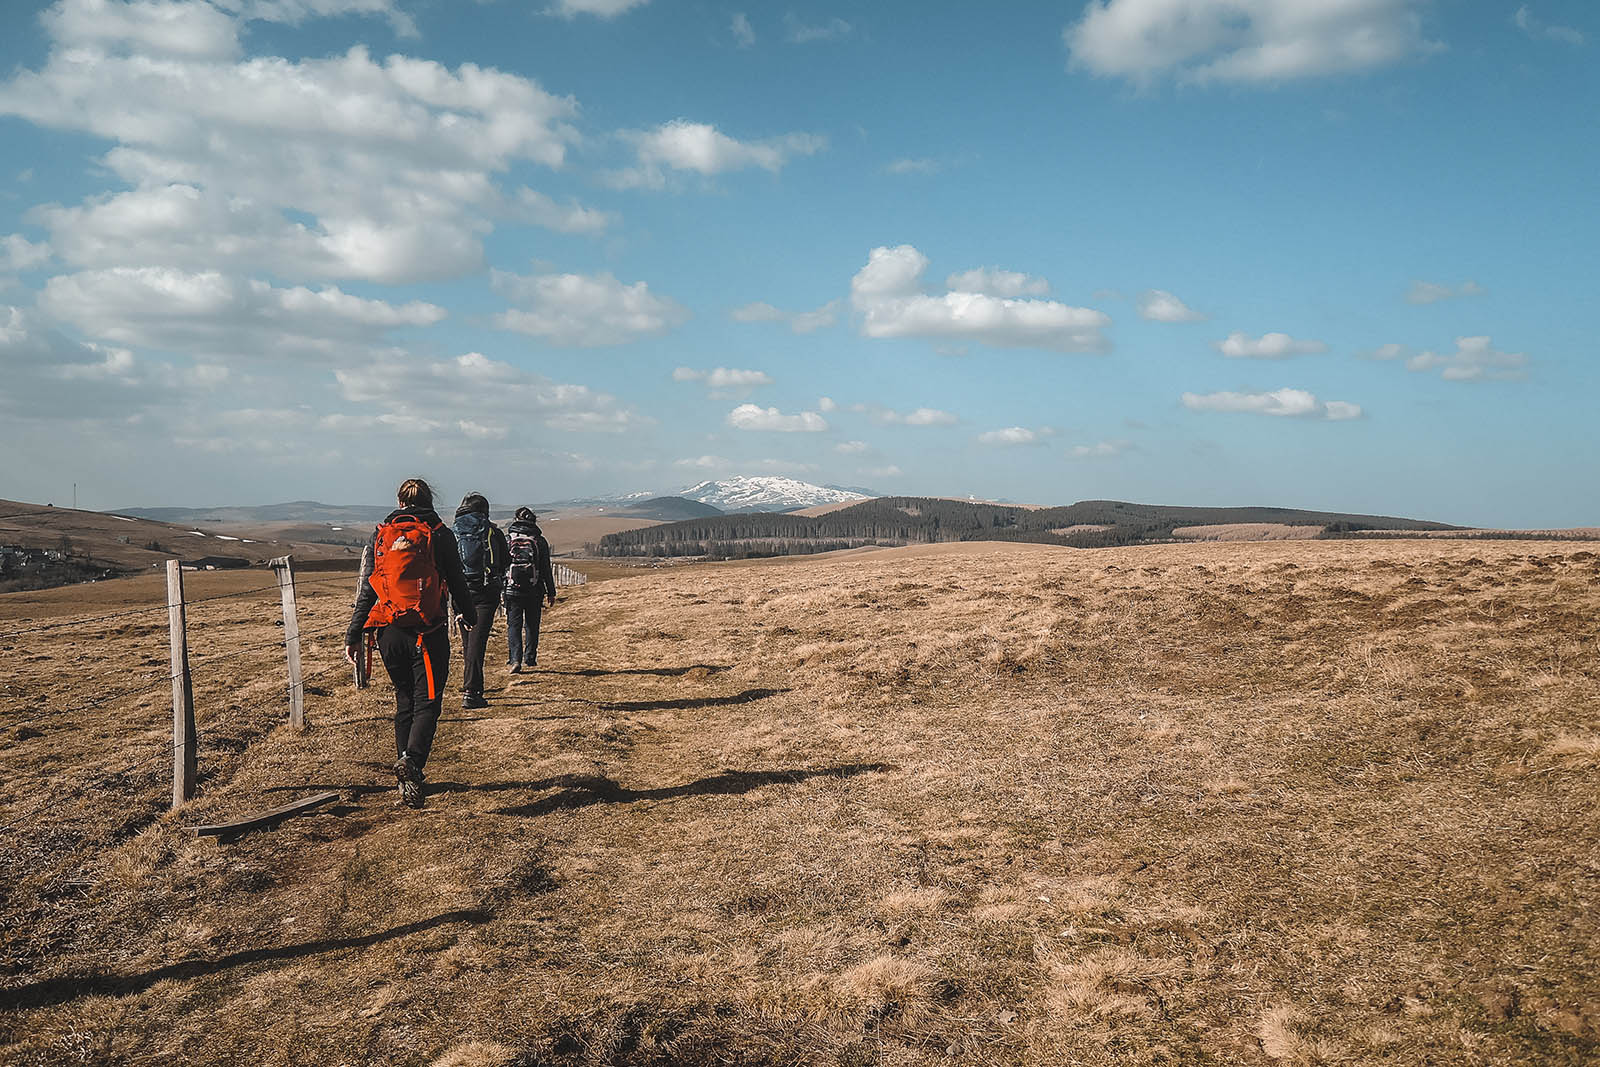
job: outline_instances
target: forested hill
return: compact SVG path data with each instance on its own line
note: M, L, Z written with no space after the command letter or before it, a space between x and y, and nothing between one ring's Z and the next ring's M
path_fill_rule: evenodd
M975 540L1008 540L1050 543L1080 547L1102 547L1170 539L1175 527L1245 523L1264 523L1318 527L1333 533L1360 530L1453 530L1446 524L1402 518L1264 507L1180 507L1109 501L1084 501L1062 507L1038 509L925 497L887 497L874 499L817 517L765 513L712 516L607 535L593 548L594 554L610 556L708 556L719 558L812 553L868 545L896 545Z

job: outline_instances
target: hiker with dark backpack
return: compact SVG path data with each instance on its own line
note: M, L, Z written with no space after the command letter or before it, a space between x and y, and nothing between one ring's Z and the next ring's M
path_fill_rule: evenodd
M514 674L536 665L541 617L544 603L553 606L557 596L549 546L531 508L519 507L507 529L510 562L504 596L506 609L508 640L508 665Z
M376 628L378 652L395 689L395 737L398 756L394 769L404 803L416 809L424 806L423 771L431 750L449 670L450 648L446 594L457 603L466 603L470 595L453 534L434 511L431 488L422 479L410 479L400 485L396 498L399 505L374 531L371 543L372 572L358 595L346 636L345 656L353 665L363 653L363 631Z
M489 520L489 503L482 494L467 493L456 512L453 530L459 551L461 568L470 592L469 597L457 600L454 607L456 615L471 620L470 630L463 634L463 709L476 709L490 706L484 698L484 661L493 621L499 607L509 556L505 535Z

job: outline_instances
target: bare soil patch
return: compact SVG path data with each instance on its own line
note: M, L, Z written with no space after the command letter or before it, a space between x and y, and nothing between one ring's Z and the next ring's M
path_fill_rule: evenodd
M337 655L349 584L302 585L312 730L287 732L274 610L235 575L196 576L190 595L242 594L193 609L202 796L180 816L165 815L167 693L82 705L166 666L162 614L21 635L63 604L0 597L8 767L0 788L0 1063L768 1064L1587 1063L1600 1056L1600 802L1593 785L1600 758L1600 556L1582 543L1408 541L1174 545L1098 551L970 543L812 559L661 569L589 584L550 612L538 671L510 677L491 652L489 710L447 705L422 813L394 805L388 685L355 692ZM342 804L226 846L188 838L182 827L267 808L325 787L342 791ZM86 614L156 602L153 581L98 585L67 606Z

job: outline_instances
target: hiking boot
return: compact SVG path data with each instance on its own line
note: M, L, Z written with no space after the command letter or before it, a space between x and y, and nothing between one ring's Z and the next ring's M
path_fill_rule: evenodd
M488 701L482 695L468 695L464 697L462 706L464 710L469 710L484 709L490 706Z
M510 673L515 674L521 674L523 670L523 665L519 663L510 666Z
M399 786L402 801L409 807L420 810L424 805L423 773L421 769L411 762L408 757L403 756L394 764L394 770Z

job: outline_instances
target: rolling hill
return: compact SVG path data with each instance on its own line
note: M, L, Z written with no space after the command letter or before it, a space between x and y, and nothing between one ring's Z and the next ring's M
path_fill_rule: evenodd
M1255 523L1312 528L1318 533L1375 530L1419 532L1456 529L1445 524L1406 518L1266 507L1184 507L1097 500L1060 507L1037 508L922 497L895 497L868 500L822 514L741 514L691 520L607 535L593 549L598 555L737 557L810 553L871 545L922 544L955 541L1024 541L1082 547L1102 547L1172 540L1175 530L1200 526Z

